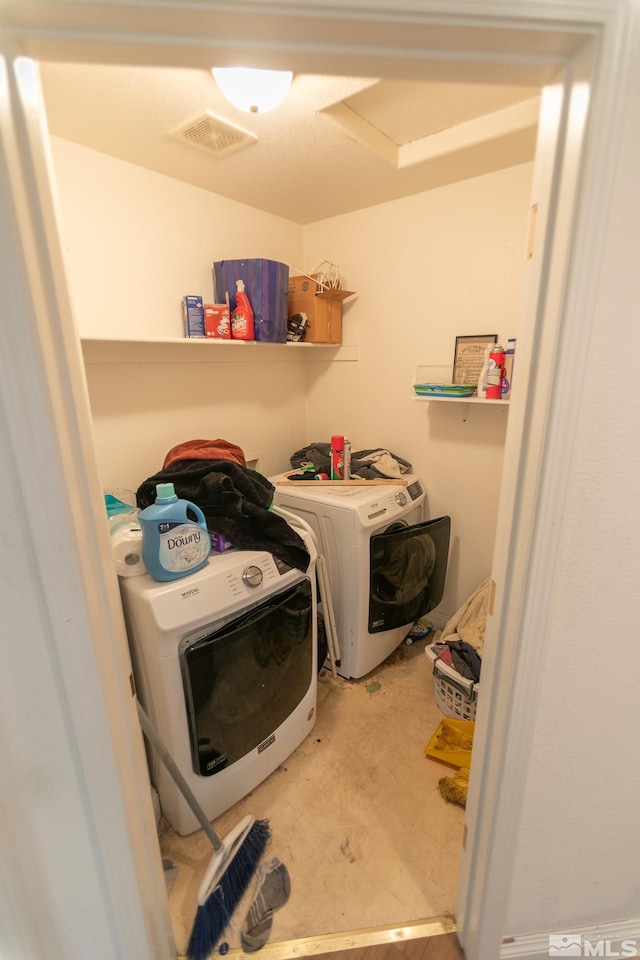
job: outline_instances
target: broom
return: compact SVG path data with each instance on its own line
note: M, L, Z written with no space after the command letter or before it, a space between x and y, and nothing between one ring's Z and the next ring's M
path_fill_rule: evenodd
M250 815L246 816L221 840L215 833L195 797L141 705L136 699L138 715L143 732L158 754L212 844L215 852L205 874L198 893L198 906L187 950L187 956L192 960L206 960L221 936L248 887L262 857L271 835L269 823L264 820L257 821Z

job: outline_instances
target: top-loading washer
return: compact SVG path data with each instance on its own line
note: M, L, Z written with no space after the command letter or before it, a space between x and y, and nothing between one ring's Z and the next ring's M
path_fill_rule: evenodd
M310 563L305 573L266 552L235 550L210 555L205 567L180 580L159 583L147 575L119 579L138 698L208 818L212 820L243 798L293 752L313 728L316 719L317 679L316 553L312 538L302 529L298 531L309 549ZM157 789L163 814L176 831L185 836L201 826L153 750L148 754L151 779Z
M424 520L425 489L421 478L407 473L401 483L365 483L358 485L288 481L285 473L270 478L275 487L274 504L302 518L311 526L326 562L340 648L341 663L337 670L345 678L358 679L376 668L403 640L416 620L436 607L442 598L449 551L450 517Z

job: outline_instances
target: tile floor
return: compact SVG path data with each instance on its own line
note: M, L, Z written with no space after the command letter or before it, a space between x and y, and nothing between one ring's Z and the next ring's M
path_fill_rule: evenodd
M453 913L462 841L463 809L443 800L437 788L439 778L451 770L424 756L424 748L443 717L434 699L431 666L424 654L425 639L411 646L401 645L377 670L358 681L346 681L324 670L319 677L318 718L315 728L293 755L253 792L212 824L217 834L224 835L247 813L270 821L272 837L266 856L277 856L287 865L291 878L291 898L274 916L271 942L353 930L381 924L395 924ZM178 952L185 950L194 916L197 888L213 852L202 830L183 839L161 821L161 852L178 865L169 900ZM224 936L231 947L238 947L240 930L252 897L250 888Z

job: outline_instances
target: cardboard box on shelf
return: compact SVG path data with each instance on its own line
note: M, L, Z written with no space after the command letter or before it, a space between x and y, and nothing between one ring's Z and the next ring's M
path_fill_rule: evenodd
M304 334L304 341L314 343L331 343L340 344L342 340L342 305L344 300L354 295L352 291L330 288L322 288L318 283L315 275L308 276L289 277L288 316L292 317L299 313L304 313L309 322Z

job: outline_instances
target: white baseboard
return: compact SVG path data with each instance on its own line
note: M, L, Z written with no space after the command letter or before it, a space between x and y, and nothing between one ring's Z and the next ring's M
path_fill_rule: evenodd
M499 956L501 960L547 960L551 957L598 957L619 958L640 956L640 918L618 922L604 923L599 925L512 938L503 942Z

